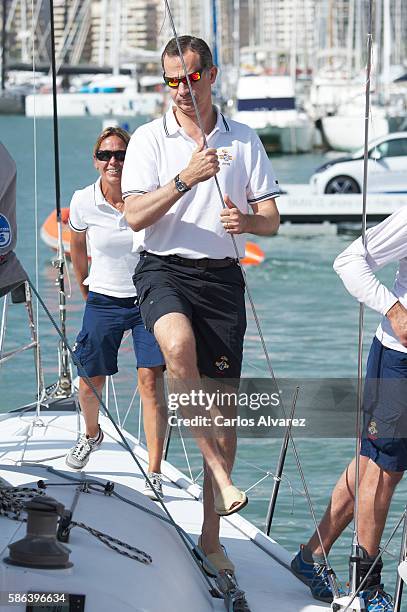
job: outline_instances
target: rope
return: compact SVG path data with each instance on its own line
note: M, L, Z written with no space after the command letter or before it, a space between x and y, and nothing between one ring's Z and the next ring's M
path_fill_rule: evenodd
M68 531L70 531L72 527L77 527L85 530L107 546L119 554L147 565L152 563L152 557L145 552L120 540L84 524L85 523L72 521L68 527Z
M15 520L22 522L26 522L28 520L20 515L25 511L25 504L37 496L45 496L44 492L37 489L26 487L0 487L0 515Z
M27 522L27 518L21 516L22 512L26 513L26 503L36 497L41 496L45 496L45 492L40 489L35 489L27 487L14 487L12 488L0 488L0 515L21 522ZM85 530L107 546L119 554L147 565L152 563L152 557L140 549L89 526L84 523L72 521L66 528L68 532L74 527L78 527Z

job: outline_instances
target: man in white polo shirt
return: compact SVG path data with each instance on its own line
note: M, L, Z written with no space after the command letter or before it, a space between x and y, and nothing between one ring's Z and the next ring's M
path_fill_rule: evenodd
M270 235L278 230L279 216L274 198L280 192L268 159L257 135L248 127L225 118L212 103L211 88L218 76L209 47L202 39L183 35L179 40L185 64L208 144L206 149L175 40L169 41L162 55L164 79L169 88L172 104L165 116L137 129L130 141L123 170L122 185L126 220L134 231L144 231L141 258L134 275L140 310L147 329L154 332L165 358L169 378L181 388L183 384L191 391L200 387L200 376L221 381L233 379L237 385L241 371L243 340L246 327L243 278L230 235L234 235L240 257L244 257L245 241L243 234ZM219 517L238 511L247 503L246 495L233 486L230 478L236 447L235 431L216 438L212 429L204 432L195 428L194 433L204 458L204 521L199 545L216 569L233 571L233 564L224 554L219 542ZM216 174L226 207L222 210L222 202L214 178ZM228 413L236 413L233 406Z

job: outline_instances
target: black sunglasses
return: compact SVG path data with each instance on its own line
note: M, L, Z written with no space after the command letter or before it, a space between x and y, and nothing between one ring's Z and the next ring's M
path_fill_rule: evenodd
M163 73L163 78L165 83L171 88L178 88L181 81L185 85L187 84L187 80L185 76L183 77L168 77ZM196 82L200 80L202 75L203 69L201 69L193 72L188 75L190 82Z
M113 151L107 150L98 150L95 155L97 160L105 162L110 160L112 156L114 157L116 161L123 162L125 158L126 152L125 150L117 150Z

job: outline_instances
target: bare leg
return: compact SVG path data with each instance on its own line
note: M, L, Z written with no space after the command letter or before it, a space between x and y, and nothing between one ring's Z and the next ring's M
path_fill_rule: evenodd
M359 542L366 550L369 556L377 556L381 539L385 525L391 500L396 487L402 478L404 472L392 472L384 470L372 461L369 459L360 490L359 521Z
M99 406L99 401L92 390L83 378L80 378L79 389L79 401L84 418L86 427L86 434L90 437L97 437L99 430L98 420ZM97 376L89 378L99 395L103 394L102 393L105 382L105 376Z
M206 464L204 462L204 486L203 490L204 518L202 528L202 547L206 555L220 550L219 534L220 518L214 511L214 503L213 490L211 484L210 474L208 473ZM234 462L236 450L236 430L228 437L218 438L218 443L221 453L226 459L229 475L232 470Z
M181 313L171 313L161 317L154 326L154 333L165 358L169 381L185 387L185 391L191 391L187 387L193 386L199 389L201 381L197 366L197 360L194 334L189 319ZM191 428L206 463L208 472L212 478L212 486L216 495L220 490L232 484L226 461L221 453L213 431L208 427L203 428ZM197 407L195 414L199 414L199 407Z
M333 544L353 518L354 497L355 463L355 459L353 459L341 476L334 488L329 504L319 525L319 529L321 537L326 553L328 554ZM317 533L315 531L307 545L314 554L322 555L322 550ZM362 479L367 465L368 459L361 456L360 467L360 479Z
M149 457L149 464L148 471L153 472L160 473L161 469L161 464L165 434L167 410L164 400L163 387L163 371L162 366L151 368L138 368L138 385L143 407L143 420Z
M399 472L387 472L383 470L367 457L361 456L360 461L359 525L359 542L366 550L372 556L377 554L389 507L394 490L397 484L401 479L403 474ZM333 544L353 518L355 482L355 460L354 458L337 483L332 494L331 500L319 526L321 538L327 555ZM314 554L322 556L322 550L316 531L309 541L307 545Z
M219 536L220 518L214 510L214 501L213 490L211 486L211 482L207 467L204 461L204 485L203 492L204 518L202 528L202 532L201 543L203 551L207 554L213 553L221 551ZM237 442L236 427L222 427L214 427L219 450L226 462L228 473L231 474L235 458ZM215 405L211 410L211 416L214 423L215 416L220 415L227 419L232 419L236 417L236 405L223 405L221 410ZM220 381L221 387L217 384L215 385L216 389L213 389L213 380L205 380L209 391L220 390L224 393L236 393L236 388L227 387Z

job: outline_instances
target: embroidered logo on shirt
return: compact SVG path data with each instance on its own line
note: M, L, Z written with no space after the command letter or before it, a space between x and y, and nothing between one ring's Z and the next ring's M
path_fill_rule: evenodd
M219 371L223 371L229 368L230 366L228 362L229 361L227 357L225 356L221 356L216 362L215 360L215 365L218 369Z
M233 159L233 157L230 151L226 148L221 148L223 149L218 150L218 158L221 165L226 165L230 166Z
M378 430L376 422L373 420L371 420L368 427L369 438L373 439L377 439Z
M11 227L9 222L6 216L0 214L0 248L4 248L8 247L11 243L12 235Z

